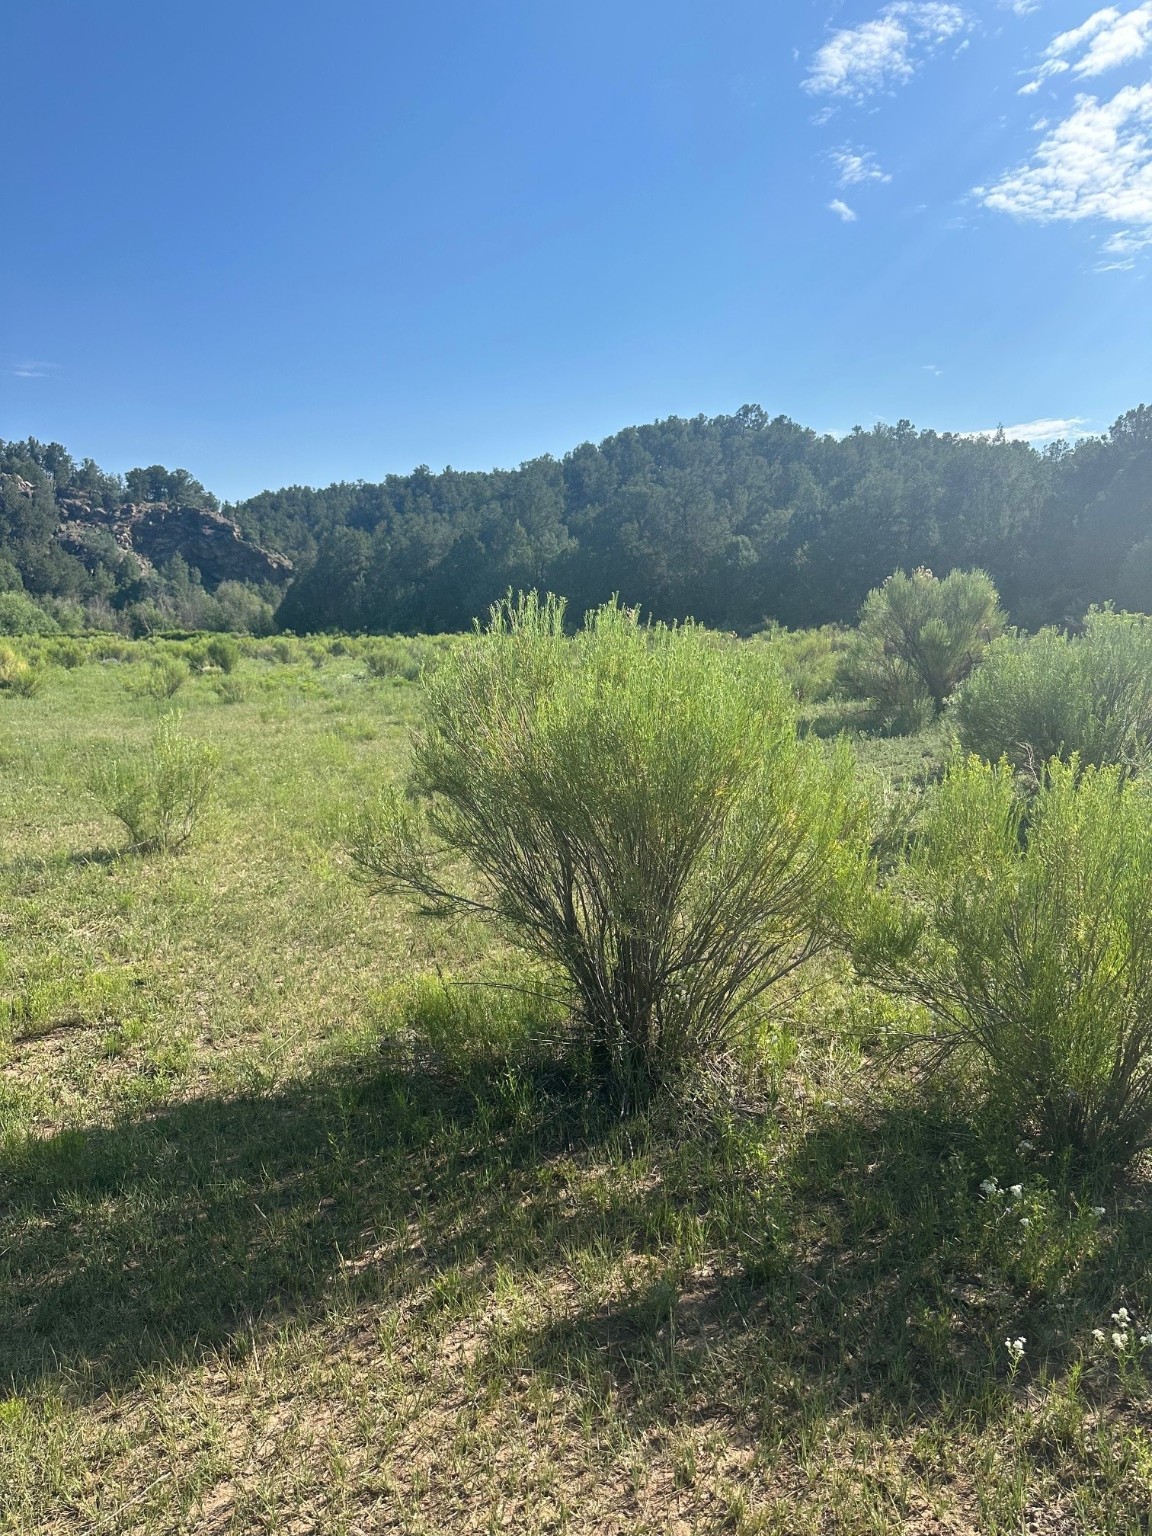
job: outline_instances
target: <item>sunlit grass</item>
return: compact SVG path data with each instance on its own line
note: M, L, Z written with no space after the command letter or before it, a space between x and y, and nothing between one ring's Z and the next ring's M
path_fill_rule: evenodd
M51 668L34 698L0 698L0 938L6 958L0 1000L0 1530L15 1532L630 1532L1147 1532L1152 1511L1148 1322L1152 1314L1152 1225L1147 1186L1070 1187L1020 1141L991 1167L959 1079L929 1092L882 1051L895 1006L854 991L831 964L774 1049L764 1098L727 1109L660 1106L623 1120L564 1068L541 983L476 925L367 898L330 850L332 816L367 785L400 772L417 690L341 655L323 662L244 660L234 700L220 699L213 674L190 678L177 695L186 731L221 751L220 801L194 841L174 857L124 854L125 833L84 786L83 756L95 742L146 742L164 705L126 690L124 664ZM914 781L941 753L937 738L871 746L874 764ZM526 986L527 996L456 986L489 978Z

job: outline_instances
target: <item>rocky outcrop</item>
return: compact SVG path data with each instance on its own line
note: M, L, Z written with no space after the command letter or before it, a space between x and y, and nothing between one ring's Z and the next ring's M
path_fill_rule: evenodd
M161 567L177 556L200 572L205 587L213 591L222 581L233 580L281 585L289 580L293 572L292 562L282 555L268 551L245 538L238 524L223 514L204 508L157 502L122 505L110 511L81 497L59 498L58 504L62 519L57 536L68 550L82 558L93 548L93 535L110 536L121 550L134 556L145 569Z

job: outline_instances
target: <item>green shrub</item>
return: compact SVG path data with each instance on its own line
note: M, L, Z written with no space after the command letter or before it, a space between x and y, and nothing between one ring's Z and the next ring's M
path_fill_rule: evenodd
M994 762L1002 757L1035 779L1049 757L1071 758L1074 753L1082 764L1119 764L1128 772L1140 771L1152 750L1152 617L1101 610L1089 612L1083 633L1070 638L1049 629L1033 637L1005 637L993 647L985 663L971 676L957 703L956 718L964 748Z
M923 1005L933 1018L942 1045L971 1045L984 1069L997 1117L1014 1132L1033 1134L1053 1151L1124 1165L1152 1134L1152 793L1117 769L1051 763L1030 800L1021 796L1009 764L992 766L971 758L955 766L930 800L906 864L877 902L857 950L862 973Z
M415 738L409 798L390 792L349 831L348 846L364 877L383 889L399 889L501 922L521 945L560 969L597 1071L630 1096L725 1057L749 1020L750 1005L829 942L845 888L862 875L850 758L796 738L794 705L780 677L746 646L717 647L698 627L641 627L635 615L611 604L591 614L574 639L563 635L563 603L534 595L495 606L488 629L450 651L425 686L424 721Z
M40 669L31 665L29 661L9 646L0 645L0 690L24 697L30 697L37 693L42 685L43 675Z
M69 670L80 668L85 664L87 657L84 646L74 640L67 639L53 642L47 652L48 661L56 665Z
M160 657L152 662L142 678L132 685L133 690L147 697L163 701L173 698L188 680L190 673L187 664L173 657Z
M92 642L92 655L97 661L128 662L134 659L136 652L131 642L115 636L103 635Z
M57 635L60 631L60 625L25 593L18 591L2 591L0 595L0 634L12 636L19 635Z
M217 634L210 638L204 648L204 654L208 664L227 674L232 673L240 662L240 649L236 641L227 635Z
M264 658L285 665L297 663L302 659L302 649L299 642L292 637L280 636L271 641L260 651Z
M422 668L422 658L412 644L396 638L373 641L364 653L364 662L369 674L377 678L402 678L409 681L419 680Z
M804 703L821 703L832 697L836 690L845 653L850 649L853 637L850 632L835 625L803 630L791 630L775 625L749 642L753 647L762 646L768 650L797 699Z
M133 851L170 851L183 845L193 833L214 792L219 770L219 756L214 746L185 737L180 716L173 714L159 722L146 749L126 745L122 751L109 750L89 762L88 785L106 807L128 830Z
M214 685L214 691L222 703L232 704L244 702L250 697L250 689L248 683L242 678L232 675L226 675L216 681Z
M860 611L858 641L846 660L841 677L852 696L874 699L878 710L895 722L919 718L925 700L938 715L947 701L986 653L990 643L1005 627L994 584L984 571L953 571L942 581L924 568L911 573L897 572L869 594Z
M841 654L837 674L838 687L850 698L870 701L871 707L864 723L883 734L897 736L913 735L927 727L934 715L933 703L919 676L906 661L886 650L871 637L858 633Z

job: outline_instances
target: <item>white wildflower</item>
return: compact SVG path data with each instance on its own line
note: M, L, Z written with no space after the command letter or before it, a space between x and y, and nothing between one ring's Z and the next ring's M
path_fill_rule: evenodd
M1106 1334L1102 1328L1096 1328L1092 1330L1092 1336L1095 1341L1099 1343L1103 1343Z
M1120 1307L1117 1311L1112 1314L1112 1320L1123 1328L1127 1328L1130 1321L1130 1316L1128 1310L1124 1307Z
M1128 1339L1127 1333L1117 1331L1112 1333L1111 1337L1111 1341L1114 1347L1118 1350L1122 1350L1127 1347Z
M1023 1192L1023 1188L1022 1184L1015 1184L1010 1187L1010 1194L1015 1199L1020 1199Z
M982 1181L979 1187L986 1196L990 1196L1000 1191L996 1178L989 1177Z
M1099 1219L1104 1217L1106 1213L1106 1208L1102 1206L1095 1206L1090 1209L1092 1214Z
M1025 1351L1026 1339L1023 1335L1013 1339L1010 1338L1005 1340L1005 1346L1013 1362L1018 1362L1023 1356Z

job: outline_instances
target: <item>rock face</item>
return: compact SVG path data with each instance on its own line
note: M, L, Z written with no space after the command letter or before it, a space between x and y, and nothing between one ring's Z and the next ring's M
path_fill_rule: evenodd
M213 591L223 580L284 584L293 574L292 562L285 556L268 551L245 538L237 522L219 513L202 508L158 502L124 505L112 511L91 504L84 498L61 498L58 503L62 520L56 536L69 551L84 559L94 533L110 535L121 550L134 555L144 568L161 567L178 555L200 572L205 587Z

